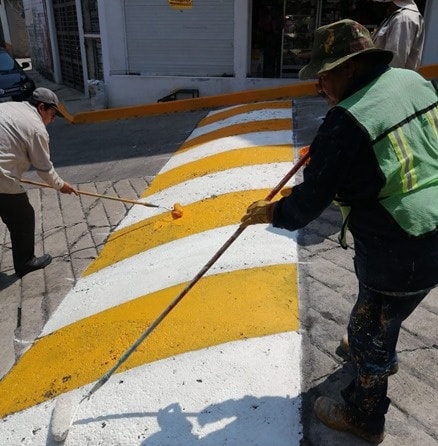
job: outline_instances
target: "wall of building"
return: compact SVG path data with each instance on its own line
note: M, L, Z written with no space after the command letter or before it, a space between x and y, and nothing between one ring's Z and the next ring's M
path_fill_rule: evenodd
M198 89L200 96L208 96L231 92L276 86L300 82L297 78L247 78L250 56L251 0L234 0L234 76L229 77L150 76L141 74L131 75L127 74L128 70L126 32L124 28L124 2L119 0L99 0L99 13L103 51L105 86L108 106L115 107L152 103L178 89ZM438 2L428 1L426 7L427 27L427 39L424 56L424 63L438 63L438 51L435 44L437 33L432 24L438 22Z
M0 2L0 45L4 47L8 50L12 49L11 48L11 42L8 23L7 20L7 16L4 2Z
M422 60L422 65L434 64L438 64L438 29L436 25L438 22L438 1L428 0L426 4L424 16L425 17L426 31L426 36L425 43Z
M30 56L29 40L27 34L25 25L23 4L21 0L10 0L5 3L5 7L9 29L10 35L10 51L13 56L17 58L26 58Z
M45 5L41 0L23 0L23 4L25 16L25 23L28 35L33 68L37 70L41 74L50 80L54 80L54 70L52 52L52 40L49 31L48 16Z
M128 70L126 42L125 38L123 1L115 0L100 0L99 5L99 12L102 42L107 100L110 107L115 107L127 105L135 105L155 102L160 98L169 94L174 90L184 88L197 88L201 96L206 96L250 89L275 86L290 83L290 79L247 78L249 55L249 17L250 4L248 0L234 0L234 77L200 77L132 75L126 74Z

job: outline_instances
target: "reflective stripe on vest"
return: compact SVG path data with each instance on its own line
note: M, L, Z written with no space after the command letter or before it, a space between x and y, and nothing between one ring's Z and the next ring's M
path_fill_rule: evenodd
M392 68L370 83L337 105L347 110L368 134L371 143L380 168L386 180L378 196L379 202L391 215L401 228L410 235L419 236L436 230L438 222L438 99L437 92L431 82L427 81L418 74L410 70ZM401 102L400 94L404 95Z
M417 176L413 164L413 160L414 156L404 135L402 129L398 128L394 132L389 134L388 137L391 142L400 164L400 173L402 185L402 191L405 193L414 189L417 184Z

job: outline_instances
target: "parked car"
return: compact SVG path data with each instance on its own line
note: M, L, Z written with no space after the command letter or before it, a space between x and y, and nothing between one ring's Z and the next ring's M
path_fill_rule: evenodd
M28 99L36 88L34 81L27 76L23 69L30 66L29 62L25 62L21 65L8 53L6 49L0 47L0 102L13 101L20 101Z

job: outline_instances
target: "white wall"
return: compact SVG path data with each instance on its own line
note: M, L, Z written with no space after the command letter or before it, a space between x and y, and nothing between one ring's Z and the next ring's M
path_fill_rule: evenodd
M426 24L426 36L424 50L423 52L422 65L437 64L438 62L438 27L436 26L438 22L438 1L428 0L426 6L424 15Z
M4 2L0 2L0 20L3 32L4 39L5 41L5 45L6 49L10 50L12 43L11 45L11 40L9 26Z
M115 107L152 103L167 95L173 90L181 88L195 88L199 90L200 96L206 96L286 84L294 81L290 79L278 79L246 78L248 64L249 50L248 26L250 21L249 12L249 0L235 0L234 73L235 77L186 77L131 75L126 74L127 68L126 56L127 52L125 39L124 0L100 0L98 5L101 31L105 81L108 106Z
M129 0L99 0L99 14L101 31L105 81L108 107L119 107L154 103L160 98L170 94L173 90L183 88L198 88L201 97L220 94L296 83L301 81L289 78L281 79L246 78L250 55L249 47L250 11L250 0L235 0L234 77L187 77L132 75L127 75L127 51L125 37L124 2ZM432 23L438 23L438 1L429 0L427 6L425 14L427 24L425 50L422 64L438 63L438 46L436 45L438 33Z

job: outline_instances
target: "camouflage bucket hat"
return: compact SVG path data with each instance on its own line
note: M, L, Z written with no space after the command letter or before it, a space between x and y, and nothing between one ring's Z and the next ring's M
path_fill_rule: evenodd
M384 61L389 63L394 55L391 51L383 50L375 47L367 28L355 21L349 19L345 19L321 27L316 30L314 36L314 40L310 62L301 69L299 73L299 78L303 80L315 78L322 72L331 70L349 59L360 54L373 52L381 54Z

